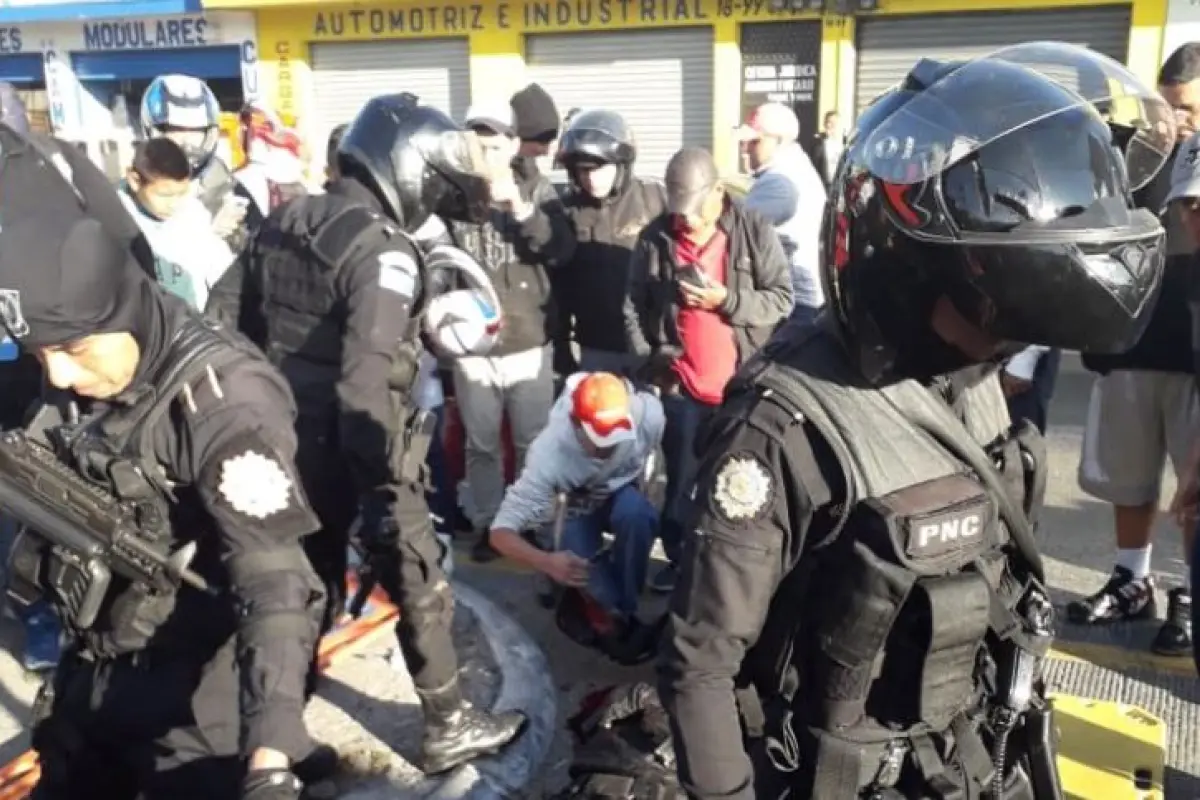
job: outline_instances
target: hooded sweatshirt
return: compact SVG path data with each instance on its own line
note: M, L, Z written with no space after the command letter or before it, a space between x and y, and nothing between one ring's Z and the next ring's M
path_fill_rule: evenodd
M636 481L642 476L647 460L661 442L665 425L665 417L661 402L651 392L629 392L636 438L617 445L608 457L600 459L590 457L578 440L571 417L571 396L564 392L555 403L546 426L530 446L521 475L508 490L491 527L519 531L532 529L549 520L557 494L562 491L586 494L591 504L597 506L622 488Z
M122 184L119 193L122 203L145 236L154 257L156 278L163 287L197 309L204 309L210 291L234 260L234 254L226 242L215 233L206 209L198 198L189 197L175 215L165 220L152 216L143 209L132 195L127 185Z

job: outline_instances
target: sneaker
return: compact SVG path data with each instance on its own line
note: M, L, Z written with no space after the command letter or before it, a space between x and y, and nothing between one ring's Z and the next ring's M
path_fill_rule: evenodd
M477 563L489 563L501 557L498 552L491 547L489 533L484 530L478 537L471 550L471 559Z
M1169 591L1169 604L1166 619L1160 628L1152 644L1152 651L1160 655L1178 657L1192 655L1191 616L1191 597L1184 588L1177 588Z
M1156 614L1156 606L1153 577L1149 576L1141 579L1134 579L1132 574L1127 568L1116 566L1108 581L1101 590L1090 596L1071 602L1067 607L1067 615L1070 622L1087 625L1154 618Z
M653 576L649 582L650 590L656 593L665 594L673 593L678 577L678 570L673 564L669 564L662 568Z
M642 664L652 659L656 654L666 624L667 614L653 623L646 623L635 617L625 621L617 630L607 636L600 637L598 643L599 649L608 657L620 665L630 667Z
M60 636L61 630L59 622L53 612L42 609L29 614L25 620L25 645L22 662L27 671L38 672L54 669L57 665L60 657Z

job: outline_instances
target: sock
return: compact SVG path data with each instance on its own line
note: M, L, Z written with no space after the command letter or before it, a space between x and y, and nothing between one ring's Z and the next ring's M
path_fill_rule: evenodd
M1131 572L1135 580L1141 580L1150 573L1152 545L1139 549L1119 549L1117 554L1116 561L1117 566L1123 567Z

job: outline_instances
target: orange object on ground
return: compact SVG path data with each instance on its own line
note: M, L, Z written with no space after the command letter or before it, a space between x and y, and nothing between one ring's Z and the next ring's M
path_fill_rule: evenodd
M346 621L334 627L322 640L319 654L320 668L326 670L357 641L385 625L391 624L398 617L398 612L381 589L377 589L371 596L359 619ZM36 786L40 776L36 752L31 750L26 752L0 769L0 800L24 800ZM348 577L348 596L353 596L357 590L357 578L352 572Z

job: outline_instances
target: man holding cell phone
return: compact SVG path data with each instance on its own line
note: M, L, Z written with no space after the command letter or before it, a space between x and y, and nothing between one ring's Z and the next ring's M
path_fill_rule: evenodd
M711 154L700 148L685 148L673 157L666 171L667 211L646 226L634 247L630 264L628 296L625 307L625 325L630 351L645 358L640 377L662 389L666 426L663 444L668 480L661 532L668 559L674 564L679 554L682 532L680 518L696 460L692 445L697 429L722 399L725 385L739 366L764 345L792 308L791 269L772 223L726 194ZM653 578L650 585L659 592L673 589L675 568L670 565Z

